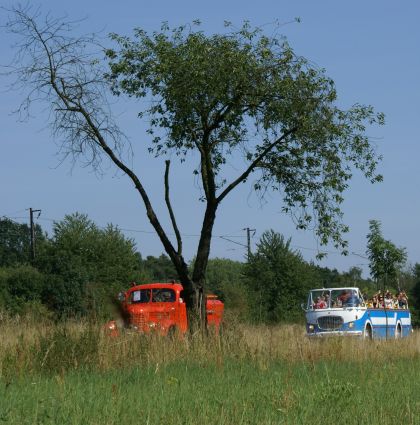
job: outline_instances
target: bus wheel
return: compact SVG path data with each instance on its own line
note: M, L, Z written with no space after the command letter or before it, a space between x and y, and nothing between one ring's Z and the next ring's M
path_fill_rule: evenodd
M368 340L372 340L373 338L373 334L371 325L368 323L365 328L363 335L363 339Z
M402 338L402 331L400 323L398 323L398 324L395 331L395 339L399 339Z

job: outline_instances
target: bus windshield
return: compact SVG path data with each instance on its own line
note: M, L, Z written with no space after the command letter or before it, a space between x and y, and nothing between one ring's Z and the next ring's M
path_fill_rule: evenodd
M350 307L360 307L363 303L363 299L358 289L354 288L339 288L337 289L319 289L310 291L309 295L307 309L343 308Z

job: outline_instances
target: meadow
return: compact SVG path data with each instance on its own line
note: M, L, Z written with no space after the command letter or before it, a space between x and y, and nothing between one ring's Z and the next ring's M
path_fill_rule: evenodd
M169 339L126 333L117 338L108 338L102 332L100 326L82 322L70 322L58 325L46 322L3 317L0 324L0 423L11 424L203 424L420 424L420 332L415 332L410 338L398 341L378 341L368 342L350 339L334 339L308 342L301 327L296 325L269 326L253 326L230 322L221 336L204 336L199 332L184 338Z

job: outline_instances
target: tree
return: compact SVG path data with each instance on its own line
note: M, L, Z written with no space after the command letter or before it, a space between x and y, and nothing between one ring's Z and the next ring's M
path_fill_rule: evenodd
M345 253L347 244L342 235L348 230L342 220L340 205L354 168L359 169L372 183L382 179L376 172L378 157L365 132L367 124L383 123L383 115L375 113L371 106L355 105L345 111L336 105L337 96L333 81L320 69L296 54L283 37L265 35L260 28L253 29L247 22L237 31L228 24L224 34L207 35L196 26L183 26L171 30L165 23L160 31L149 34L140 29L134 30L134 39L111 35L117 46L105 50L110 66L105 72L100 57L92 54L96 45L93 37L73 37L71 24L48 16L42 21L39 14L31 15L30 9L14 8L7 26L10 31L19 36L18 51L12 72L16 77L15 85L30 89L19 111L24 111L34 99L46 101L51 107L53 135L61 141L61 152L76 159L82 159L98 171L102 156L107 157L131 180L143 203L148 217L185 287L188 308L204 306L202 299L209 256L211 239L217 211L223 200L239 185L250 180L253 188L263 197L269 191L279 191L284 204L283 210L294 218L299 229L313 225L322 245L330 240ZM150 153L165 157L174 153L182 162L189 153L198 153L199 163L193 172L200 177L205 209L193 270L189 269L182 252L182 239L169 196L170 161L166 159L164 174L165 201L177 241L172 242L161 224L140 177L124 158L124 137L112 118L107 101L109 91L118 96L127 95L136 99L148 98L151 106L139 112L140 117L147 115L150 121ZM227 181L225 165L230 156L243 159L244 168L234 179Z
M369 265L372 277L378 282L382 280L384 285L391 282L397 286L399 286L397 281L398 275L407 258L406 250L403 248L398 248L389 240L383 238L381 228L381 223L377 220L369 220L369 227L370 230L367 236L368 241L367 248L367 253L370 263Z
M249 315L249 303L248 288L246 284L244 272L245 264L240 262L224 258L214 258L209 260L206 276L206 283L209 292L218 296L225 304L225 309L229 310L236 319L246 319Z
M38 261L38 267L46 276L46 287L43 300L49 307L60 315L82 315L88 313L102 314L110 297L127 286L128 281L142 280L143 276L139 259L133 240L126 238L116 226L109 225L104 229L100 229L84 214L75 213L71 215L66 215L62 221L54 223L53 230L53 236L44 254Z
M412 295L413 299L411 302L411 307L414 307L414 311L412 311L413 315L413 319L412 321L413 325L418 326L420 325L420 263L415 263L412 270L413 281L414 281L413 287L410 295Z
M33 307L38 311L41 304L43 287L44 287L44 277L40 272L30 265L17 265L16 267L0 268L0 307L14 314L20 314L30 310L28 307Z
M30 230L28 225L24 224L20 224L6 218L0 220L0 267L14 266L20 264L28 263L30 258ZM35 225L35 233L37 241L41 244L46 240L39 225Z
M315 269L304 261L300 253L291 249L291 239L287 240L280 234L271 230L263 233L257 247L256 253L252 254L245 268L245 275L247 280L254 311L254 318L258 321L270 322L291 321L301 316L300 304L305 300L308 290L312 288L317 277Z
M177 273L170 259L166 255L162 254L159 257L147 256L146 259L141 262L144 272L148 275L150 280L160 282L166 282L170 280L176 279Z

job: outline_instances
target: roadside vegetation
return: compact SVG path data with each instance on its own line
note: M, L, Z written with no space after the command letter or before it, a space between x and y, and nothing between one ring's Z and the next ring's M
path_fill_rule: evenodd
M420 333L415 332L412 337L403 340L366 342L347 339L336 339L325 341L307 341L300 326L287 325L273 326L262 325L254 326L229 322L222 336L204 337L199 333L174 342L163 338L126 333L118 338L105 338L99 326L81 322L35 324L30 320L3 318L0 351L0 417L5 424L81 424L215 424L280 424L332 423L337 424L390 424L394 423L417 424L420 413Z
M265 232L246 263L222 258L210 260L207 274L209 291L215 293L226 303L224 331L219 337L198 332L174 340L125 332L118 338L108 338L103 332L104 321L114 315L113 305L117 291L127 288L130 279L138 282L165 281L177 276L167 256L143 258L132 241L114 226L99 228L86 215L72 214L55 223L51 237L37 226L37 253L34 261L29 261L28 227L4 218L0 223L0 421L11 424L215 424L319 424L323 423L346 424L417 424L420 416L420 334L417 330L410 338L397 341L365 341L345 339L309 341L304 337L303 316L300 306L308 288L316 286L359 286L366 294L377 289L371 280L362 278L361 269L353 268L343 273L306 262L288 239L272 231ZM412 269L398 271L400 284L409 290L411 305L416 302L419 286L419 264Z
M176 271L167 255L143 257L132 239L126 237L120 229L111 224L101 229L84 214L74 213L54 223L52 235L48 236L38 224L36 228L36 254L34 260L30 260L29 227L6 218L0 219L0 310L10 316L47 318L55 322L70 319L80 319L99 322L115 317L115 301L117 292L127 289L130 283L166 282L177 278ZM378 289L377 283L363 277L361 269L353 267L346 272L321 267L305 261L299 251L293 248L292 241L269 229L262 235L254 253L244 262L221 258L210 259L207 270L207 291L217 295L224 301L227 311L240 322L258 324L296 323L303 319L300 304L306 301L307 290L316 287L359 286L364 294L371 295ZM415 263L414 267L399 268L396 272L400 287L407 292L414 322L418 323L417 309L420 305L420 265ZM390 291L397 291L397 287L388 278Z
M394 292L401 288L408 292L415 322L420 304L420 264L405 268L406 252L382 237L379 222L372 221L368 249L375 283L355 267L343 273L307 263L286 237L268 229L244 262L210 258L211 241L219 205L244 182L263 200L279 194L283 213L292 217L298 229L312 229L323 247L330 242L340 253L349 254L341 205L355 170L373 184L383 179L376 169L381 159L369 135L372 125L384 125L384 115L359 102L343 110L333 80L310 60L298 55L276 29L271 36L245 22L238 29L227 21L224 33L209 35L202 31L199 22L173 28L164 23L161 30L149 33L137 28L131 38L112 33L109 47L98 52L98 35L78 36L73 23L28 6L11 7L4 29L16 37L14 60L6 75L23 98L16 111L24 117L31 115L31 105L40 103L50 111L49 122L60 155L98 172L104 159L129 179L166 254L143 258L133 240L112 224L101 229L84 214L72 214L53 224L52 236L36 225L30 245L28 226L6 218L0 219L0 422L11 424L314 424L418 424L420 415L420 333L402 341L372 342L344 339L309 341L304 338L300 305L312 287L357 286L368 296L384 285ZM104 336L103 323L115 315L116 294L133 282L169 281L176 278L183 284L187 309L197 315L206 292L217 294L227 307L222 335L207 335L203 331L167 339L124 332L117 339ZM175 238L163 228L147 189L133 167L131 143L114 119L112 109L117 96L120 102L138 100L138 116L151 124L135 141L163 162L159 175L164 178L165 204ZM186 205L191 212L199 199L205 207L195 258L188 262L183 253L183 240L170 197L171 158L177 158L185 168L190 154L200 159L191 170L192 179L200 185L201 195ZM231 179L230 158L243 160L242 169Z

